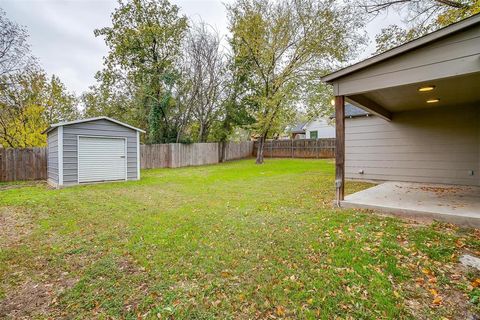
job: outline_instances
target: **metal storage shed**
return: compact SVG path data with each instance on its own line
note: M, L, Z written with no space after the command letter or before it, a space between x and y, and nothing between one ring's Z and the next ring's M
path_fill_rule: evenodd
M145 131L107 117L92 118L54 124L46 130L48 147L48 184L57 188L65 186L106 181L135 180L140 180L140 133Z

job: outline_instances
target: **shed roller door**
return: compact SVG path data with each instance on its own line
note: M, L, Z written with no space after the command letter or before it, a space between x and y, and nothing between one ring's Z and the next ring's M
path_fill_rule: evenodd
M126 162L125 139L121 138L80 137L79 136L78 147L78 168L79 166L78 177L79 183L88 182L118 180L126 180Z

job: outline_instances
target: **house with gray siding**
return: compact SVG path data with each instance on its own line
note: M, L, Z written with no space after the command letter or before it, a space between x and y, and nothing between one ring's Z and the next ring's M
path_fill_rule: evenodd
M336 152L336 174L337 204L364 208L383 209L390 208L395 212L414 210L431 213L445 207L445 214L463 211L460 215L476 218L474 225L480 223L480 14L469 18L325 76L321 79L332 86L335 94ZM381 184L373 191L354 196L344 197L345 179L371 181ZM351 117L347 116L346 102L363 109L365 113ZM426 190L451 190L442 193L443 198L432 191L421 200L413 198ZM402 193L402 188L409 191L394 205L386 200L396 198L395 193ZM408 199L412 199L412 208L405 208ZM432 206L417 209L428 201ZM453 194L463 195L455 199ZM470 203L464 203L468 197Z
M108 117L92 118L54 124L47 129L48 159L47 169L48 173L48 183L55 188L97 182L131 180L140 180L140 134L146 132L142 130Z

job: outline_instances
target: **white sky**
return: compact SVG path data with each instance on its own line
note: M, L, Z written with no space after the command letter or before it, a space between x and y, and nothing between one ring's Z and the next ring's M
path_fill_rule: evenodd
M80 94L95 82L94 76L96 72L102 68L102 59L108 52L102 38L96 38L93 33L94 29L110 25L110 14L116 6L117 0L0 0L0 8L5 10L8 18L26 27L30 35L29 41L34 55L39 58L40 63L48 73L58 75L70 91ZM170 0L181 8L182 12L195 21L200 19L213 26L222 33L226 35L228 23L224 3L229 0ZM362 57L366 57L374 51L374 36L379 32L381 28L393 23L401 23L398 15L392 13L387 16L380 16L368 24L367 29L371 42L368 48Z

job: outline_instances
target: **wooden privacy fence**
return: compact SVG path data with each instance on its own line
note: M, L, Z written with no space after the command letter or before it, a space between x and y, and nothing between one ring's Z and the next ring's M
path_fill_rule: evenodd
M6 149L0 148L0 182L23 180L41 180L47 178L47 149L45 148Z
M141 168L147 169L154 168L161 168L168 167L173 168L198 165L214 164L220 162L220 155L221 147L220 143L205 143L183 144L172 143L170 144L142 145L140 150ZM225 156L225 160L231 160L251 157L253 153L253 142L228 142L226 145Z
M169 167L173 168L196 165L202 165L219 163L221 158L221 145L217 143L196 143L191 145L179 144L169 144L141 145L140 154L141 168L160 168ZM47 148L6 149L0 148L0 182L22 180L42 180L47 178ZM274 140L265 142L264 157L315 158L333 158L335 150L335 139L303 139L301 140ZM227 142L225 148L225 160L230 160L246 158L256 154L257 142Z
M244 142L227 142L226 144L225 155L225 160L227 161L232 160L241 159L253 156L253 151L254 143L251 141L248 141ZM220 149L219 152L221 151Z
M173 168L196 165L214 164L220 162L220 154L221 148L219 143L196 143L187 145L175 143L171 144L141 145L140 156L141 168L160 168L169 167ZM19 180L42 180L47 179L47 148L6 149L0 148L0 182L14 181ZM231 160L251 157L253 153L253 142L227 142L225 152L225 160Z
M266 140L264 147L264 157L302 158L335 158L335 138L329 138L327 139L309 139L287 140ZM258 142L255 142L253 153L256 157Z

